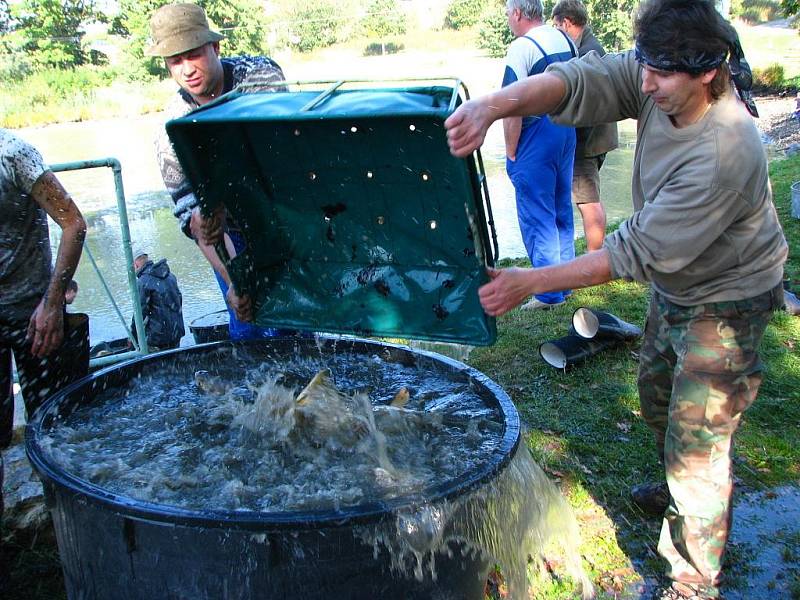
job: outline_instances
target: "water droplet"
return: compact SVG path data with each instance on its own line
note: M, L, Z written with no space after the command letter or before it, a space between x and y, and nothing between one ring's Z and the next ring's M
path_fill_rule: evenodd
M385 221L385 220L384 216L378 216L376 220L377 224L380 225L384 225Z
M431 230L435 230L437 227L437 223L434 219L429 222L429 226Z

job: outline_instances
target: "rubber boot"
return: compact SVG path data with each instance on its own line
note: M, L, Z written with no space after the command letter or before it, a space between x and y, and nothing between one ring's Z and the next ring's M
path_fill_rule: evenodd
M796 316L800 315L800 299L792 292L785 288L784 293L784 307L787 313L791 315Z
M588 339L572 334L561 338L543 343L539 347L539 354L546 363L556 368L564 368L578 363L598 353L613 344L614 340L604 339Z
M638 327L621 319L610 313L598 311L584 307L580 307L573 313L572 325L578 336L588 339L601 339L615 341L627 341L636 339L642 336L642 330Z

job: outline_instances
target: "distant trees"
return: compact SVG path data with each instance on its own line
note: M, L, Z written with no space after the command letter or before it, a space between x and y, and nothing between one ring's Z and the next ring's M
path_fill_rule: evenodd
M88 62L88 52L81 44L85 25L92 22L102 22L106 17L96 9L94 0L25 0L10 5L4 1L4 16L0 18L0 34L12 35L12 39L5 39L5 46L15 46L14 50L23 51L35 66L66 68L81 65Z
M633 15L639 0L585 0L589 16L589 21L593 31L600 42L607 51L618 51L631 47L633 35Z
M396 44L387 45L387 38L406 33L407 29L406 15L400 10L396 0L371 0L367 6L365 15L361 21L361 29L366 36L377 40L375 48L379 45L381 54L386 54L388 46L391 51L401 47ZM377 54L372 48L368 46L366 54Z
M407 27L405 14L400 11L397 0L371 0L366 8L366 13L361 22L364 33L369 37L380 39L384 39L389 36L405 34Z
M478 23L491 0L451 0L446 10L444 25L451 29L459 30L467 27L471 27Z
M301 52L307 52L332 45L337 41L337 34L339 26L339 13L332 2L316 2L314 3L305 3L297 7L291 14L291 23L290 27L291 33L290 42L292 46Z

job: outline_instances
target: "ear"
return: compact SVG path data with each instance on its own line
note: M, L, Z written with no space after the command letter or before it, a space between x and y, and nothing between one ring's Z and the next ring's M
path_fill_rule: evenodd
M704 85L708 85L713 80L719 70L715 68L709 71L705 72L701 74L701 81Z

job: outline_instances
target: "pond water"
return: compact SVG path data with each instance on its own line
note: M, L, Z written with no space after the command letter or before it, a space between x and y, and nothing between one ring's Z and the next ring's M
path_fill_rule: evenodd
M64 124L19 130L19 135L36 146L49 164L113 157L121 162L132 242L135 247L141 246L155 259L166 258L179 283L183 296L186 326L194 319L225 307L211 270L193 243L182 234L172 213L172 202L164 190L155 158L153 142L163 119L161 114L127 118ZM87 245L126 320L132 315L112 172L108 167L57 174L85 215L89 227ZM496 227L501 258L526 256L518 229L513 188L505 172L502 127L496 124L490 130L482 151ZM609 220L622 219L631 213L630 179L635 139L635 122L620 123L620 148L609 154L601 173L601 193ZM72 309L90 314L90 334L92 343L124 337L126 331L85 253L75 277L81 287ZM51 225L51 242L56 248L61 230ZM576 236L583 235L579 212L575 211ZM187 326L187 334L182 343L192 343Z

